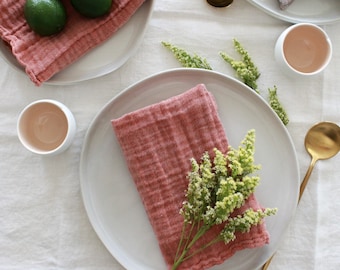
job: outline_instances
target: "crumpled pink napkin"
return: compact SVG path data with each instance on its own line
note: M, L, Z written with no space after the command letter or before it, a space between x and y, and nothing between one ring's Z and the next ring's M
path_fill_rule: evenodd
M118 119L112 120L112 125L125 157L130 171L143 202L150 221L158 240L160 248L169 269L172 266L182 229L183 218L179 213L188 183L186 177L191 168L190 158L194 157L198 160L206 150L212 154L212 148L216 147L223 152L227 152L228 144L225 133L217 112L217 108L214 98L204 85L200 84L184 93L155 104L127 114ZM222 242L212 246L184 262L179 269L184 270L199 270L206 269L223 262L237 251L241 249L259 247L269 242L269 236L264 224L254 227L249 233L237 235L237 240L226 245ZM247 208L252 207L257 210L261 207L252 195L243 207ZM219 233L215 227L201 239L201 243L211 239Z
M24 66L26 72L32 81L38 86L49 79L55 74L75 61L87 52L110 37L123 25L124 25L145 0L114 0L111 12L106 16L94 19L86 18L74 10L69 0L62 0L67 12L68 20L66 25L62 32L56 35L48 37L42 37L31 31L24 18L23 9L25 0L0 0L0 36L10 47L18 62Z

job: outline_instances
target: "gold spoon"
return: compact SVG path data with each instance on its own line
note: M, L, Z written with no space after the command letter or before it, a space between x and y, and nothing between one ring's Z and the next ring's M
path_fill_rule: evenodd
M340 128L337 124L330 122L320 122L310 128L306 135L305 140L305 147L307 151L310 155L312 159L310 165L302 182L300 186L300 190L298 202L299 202L301 198L307 184L310 176L315 165L316 161L321 160L328 159L336 155L340 150ZM269 260L263 265L262 270L268 269L270 263L274 255L273 254Z
M301 184L300 188L299 201L301 198L303 193L313 169L316 161L321 160L328 159L336 155L340 150L340 128L337 124L329 122L322 122L313 126L307 133L305 140L305 148L312 158L311 163Z

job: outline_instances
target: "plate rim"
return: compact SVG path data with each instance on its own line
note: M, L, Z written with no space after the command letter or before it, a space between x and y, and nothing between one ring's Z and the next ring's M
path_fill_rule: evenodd
M278 6L277 10L273 10L265 5L264 5L260 3L264 1L258 0L247 0L249 3L258 8L269 15L280 20L292 23L313 23L319 25L325 25L332 24L336 23L340 21L340 13L337 18L333 19L311 19L307 18L305 19L301 19L297 17L289 16L284 15L283 12L285 11L280 10Z
M216 71L191 68L175 68L171 69L165 70L146 77L134 83L127 87L112 98L97 112L91 121L86 132L83 142L83 145L80 157L79 169L81 192L83 201L89 220L97 235L108 251L123 267L127 267L126 263L122 261L121 257L116 257L109 248L107 242L103 240L103 234L98 230L102 230L101 224L93 224L93 218L94 214L88 212L89 208L93 208L93 204L89 205L85 200L89 195L84 193L84 188L85 184L82 171L83 170L85 154L88 150L86 144L93 131L92 129L99 119L102 114L105 114L105 111L109 110L109 107L114 105L115 101L127 94L135 88L142 84L143 84L160 76L165 76L171 74L191 72L197 73L201 72L216 75L232 81L237 84L241 85L245 89L252 95L257 97L264 105L272 110L268 104L263 98L241 82L234 78ZM296 201L295 205L291 212L284 230L279 238L282 239L283 236L288 229L290 223L295 214L297 207L298 196L299 180L300 178L299 163L294 143L291 136L286 128L276 114L272 111L273 116L275 116L284 130L286 138L288 139L293 155L293 160L295 175L297 178L296 188L294 196ZM278 247L280 240L274 246L263 262L264 262L275 252Z
M105 68L109 65L101 66L95 69L86 76L79 76L79 78L73 79L67 79L62 80L58 79L55 79L59 72L71 67L73 63L57 73L48 80L42 83L45 85L53 85L57 86L70 85L98 78L104 76L113 72L121 68L136 52L140 46L143 40L152 16L155 4L155 0L145 0L144 2L136 12L130 19L127 23L134 19L135 14L140 11L148 5L149 5L147 12L145 15L145 21L139 35L135 40L134 44L131 48L128 55L122 55L118 57L116 62L109 64L114 67L109 68ZM5 52L7 49L2 39L0 39L0 57L10 66L16 71L25 76L25 69L20 64L17 60L14 55L9 52ZM102 43L91 49L88 53L92 53L96 50L100 50L100 45L110 41L110 39L115 38L115 32L111 37ZM118 33L126 30L125 24L118 29L116 33ZM74 62L75 63L83 57L81 57Z

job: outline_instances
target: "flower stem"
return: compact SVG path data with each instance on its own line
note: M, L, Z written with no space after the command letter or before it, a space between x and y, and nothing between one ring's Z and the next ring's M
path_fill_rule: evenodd
M218 242L223 241L220 236L218 236L212 240L208 243L204 245L200 248L186 257L185 258L183 261L188 259L203 251L205 249L214 244Z
M184 246L181 254L178 258L178 252L182 249L180 248L178 249L176 254L176 258L172 267L171 270L176 270L181 263L191 257L193 256L191 255L187 255L191 248L211 227L210 225L205 225L201 226L194 236L191 238L192 229L197 225L199 228L200 224L198 223L196 224L192 224L189 237L186 239L188 240ZM181 242L179 246L182 246L183 241L181 237Z
M185 222L184 221L182 228L180 241L178 246L177 249L175 257L175 259L176 261L179 255L179 253L182 247L183 242L186 229L187 225L186 227L187 223Z

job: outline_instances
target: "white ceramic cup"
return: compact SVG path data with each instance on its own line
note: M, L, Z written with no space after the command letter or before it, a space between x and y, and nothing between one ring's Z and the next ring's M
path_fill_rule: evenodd
M317 25L309 23L298 23L287 28L279 37L275 46L275 58L277 62L285 72L286 74L302 76L308 76L315 75L321 72L326 68L330 61L332 56L332 44L326 32Z
M76 131L76 121L71 111L63 104L57 101L48 99L44 99L33 102L24 108L22 112L20 113L17 124L17 131L19 139L24 146L29 150L34 153L47 156L59 154L68 148L73 141Z

